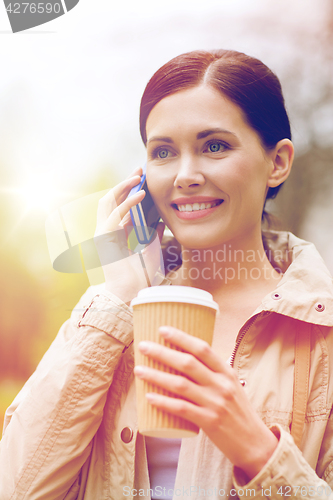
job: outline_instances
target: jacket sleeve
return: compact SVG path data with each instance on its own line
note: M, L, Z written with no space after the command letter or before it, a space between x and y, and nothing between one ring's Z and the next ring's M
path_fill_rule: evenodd
M279 425L275 425L270 428L279 440L278 446L263 469L249 482L241 469L234 467L233 478L234 487L238 494L239 498L247 496L253 499L259 499L268 498L274 500L280 500L286 497L291 497L297 499L333 500L333 495L331 487L328 483L319 477L305 459L293 440L290 434Z
M47 499L58 500L66 498L66 494L77 479L81 468L89 456L93 438L101 422L107 394L122 353L132 343L132 314L130 308L114 295L103 291L87 302L87 293L81 300L71 317L62 327L58 335L33 374L6 412L3 435L0 445L0 500Z

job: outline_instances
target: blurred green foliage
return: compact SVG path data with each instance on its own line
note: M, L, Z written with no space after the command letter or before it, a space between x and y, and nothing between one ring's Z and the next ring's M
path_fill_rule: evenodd
M87 274L67 274L56 272L53 268L48 252L45 231L46 213L38 210L27 210L18 203L16 194L8 193L0 198L0 217L1 221L0 232L0 329L0 422L2 423L5 410L28 378L33 372L41 358L55 337L62 323L68 319L72 310L89 285ZM117 182L110 167L99 172L94 182L82 187L80 197L114 186ZM3 173L2 179L8 179L5 169L0 169ZM74 201L70 199L65 202Z

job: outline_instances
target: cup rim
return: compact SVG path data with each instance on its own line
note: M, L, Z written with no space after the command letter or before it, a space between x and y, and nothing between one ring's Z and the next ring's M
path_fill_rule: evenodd
M130 305L133 306L150 303L168 302L185 303L199 305L211 308L219 312L219 305L213 300L213 296L208 292L199 288L183 286L172 286L154 286L140 290L137 296L132 300Z

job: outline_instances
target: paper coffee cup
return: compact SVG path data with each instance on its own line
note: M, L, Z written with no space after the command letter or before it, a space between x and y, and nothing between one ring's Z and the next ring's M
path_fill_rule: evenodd
M213 336L216 312L218 311L218 305L214 302L211 294L195 287L172 286L156 286L141 290L136 298L132 300L131 305L133 309L135 365L143 365L171 373L181 373L145 356L139 352L138 347L139 342L144 340L153 341L174 349L178 349L159 335L158 328L165 325L175 327L187 333L204 340L211 345ZM139 432L147 436L175 438L195 436L199 430L197 426L186 420L158 409L150 404L145 397L146 392L152 392L173 397L179 397L172 393L136 377L136 386Z

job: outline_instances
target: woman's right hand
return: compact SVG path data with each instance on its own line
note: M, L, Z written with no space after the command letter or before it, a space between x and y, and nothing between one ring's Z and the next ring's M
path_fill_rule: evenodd
M160 265L161 254L160 245L165 225L160 222L157 228L158 238L154 238L152 242L141 252L145 267L145 269L139 254L127 250L127 228L132 225L129 209L143 200L145 193L144 189L127 199L129 193L133 187L139 184L142 173L142 167L137 167L129 177L110 190L99 202L97 214L97 225L95 235L95 242L100 254L110 251L116 247L116 251L122 252L122 258L113 262L110 257L110 263L102 262L106 283L106 288L127 303L131 301L141 289L150 286Z

